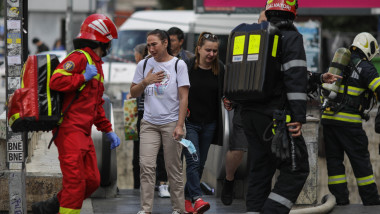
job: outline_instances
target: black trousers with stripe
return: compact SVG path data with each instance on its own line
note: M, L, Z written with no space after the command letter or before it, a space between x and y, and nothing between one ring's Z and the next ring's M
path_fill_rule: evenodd
M246 204L247 212L276 213L289 213L290 208L268 198L271 191L279 195L285 198L292 203L295 202L304 185L309 173L308 152L303 137L295 138L295 143L301 154L297 159L298 170L293 172L291 169L291 160L279 161L271 151L271 141L264 141L263 137L266 127L272 123L272 117L252 110L246 110L242 112L242 120L245 133L247 137L249 148L248 146L249 168L250 168L248 189L246 199ZM281 170L274 187L272 191L272 177L277 169ZM271 129L269 129L269 135L271 135Z
M326 154L328 176L344 175L346 170L343 163L344 159L344 154L345 152L350 161L354 174L356 178L361 178L373 175L372 166L370 160L370 155L368 149L368 139L365 132L361 126L355 127L350 126L328 125L323 125L323 130ZM373 184L358 186L360 196L364 205L379 202L379 197L376 183L371 183ZM331 193L335 196L338 203L348 202L349 196L349 192L347 187L347 183L341 183L339 184L332 184L328 186ZM346 178L350 180L354 178Z

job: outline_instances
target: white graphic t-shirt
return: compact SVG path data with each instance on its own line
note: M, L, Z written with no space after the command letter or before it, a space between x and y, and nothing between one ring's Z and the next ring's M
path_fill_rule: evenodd
M143 71L144 60L142 60L138 63L133 80L133 83L138 84L145 78L150 70L153 68L152 74L163 70L166 76L161 82L148 85L145 89L144 112L143 119L153 124L160 125L170 123L178 120L179 108L179 102L178 87L185 86L190 86L186 64L183 60L179 60L177 66L177 74L175 70L176 57L166 62L157 62L153 57L148 59L145 70Z

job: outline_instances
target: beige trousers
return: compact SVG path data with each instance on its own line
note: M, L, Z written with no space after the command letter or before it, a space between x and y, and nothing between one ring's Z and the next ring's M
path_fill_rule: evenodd
M177 121L162 125L154 125L142 119L141 121L140 142L140 184L141 182L140 191L141 189L140 198L141 208L146 212L152 212L156 178L156 159L161 144L162 142L163 147L165 164L170 188L171 201L173 210L176 210L183 214L184 210L184 187L182 173L183 172L181 159L182 145L173 139L172 135L174 131Z

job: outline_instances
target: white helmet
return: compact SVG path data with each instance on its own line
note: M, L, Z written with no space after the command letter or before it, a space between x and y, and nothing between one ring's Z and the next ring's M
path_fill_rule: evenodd
M355 37L351 46L354 46L358 48L365 54L369 61L371 61L374 56L378 54L379 54L379 48L378 44L376 40L371 34L366 32L361 32L363 33L360 33Z

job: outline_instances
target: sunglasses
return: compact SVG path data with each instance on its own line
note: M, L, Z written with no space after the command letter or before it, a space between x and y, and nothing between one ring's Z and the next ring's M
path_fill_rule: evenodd
M205 34L203 34L203 36L205 39L209 39L218 40L217 36L213 34L207 33Z

